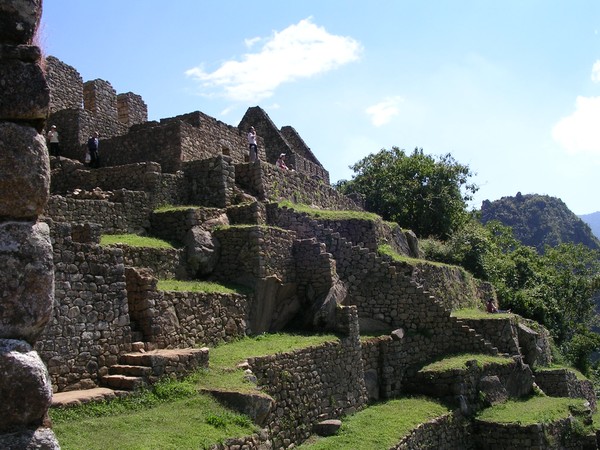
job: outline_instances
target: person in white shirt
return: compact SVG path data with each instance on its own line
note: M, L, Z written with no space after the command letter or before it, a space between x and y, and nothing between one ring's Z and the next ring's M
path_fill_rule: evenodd
M282 170L289 170L285 162L285 153L281 153L279 157L276 162L276 167Z
M52 125L50 130L47 133L47 138L49 145L49 149L51 157L52 156L60 157L59 134L56 125Z
M257 137L256 132L253 126L251 126L249 130L247 138L248 138L249 150L249 162L253 162L258 160L258 158Z

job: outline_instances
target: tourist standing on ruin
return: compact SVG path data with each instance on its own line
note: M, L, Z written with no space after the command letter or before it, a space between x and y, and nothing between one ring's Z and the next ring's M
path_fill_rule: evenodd
M88 140L87 147L88 145L88 151L90 155L90 167L95 168L99 167L99 133L96 131Z
M249 161L252 162L258 161L258 157L257 138L256 132L253 126L251 126L248 133L249 155Z
M47 133L47 138L49 145L49 151L51 156L59 157L60 161L60 157L59 134L56 125L52 125L50 130Z

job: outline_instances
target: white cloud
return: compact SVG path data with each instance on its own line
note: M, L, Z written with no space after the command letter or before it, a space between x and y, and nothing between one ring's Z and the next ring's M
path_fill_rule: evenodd
M389 97L378 103L367 108L365 112L371 117L371 121L374 126L379 127L390 122L393 117L399 114L399 104L405 101L400 97L396 96L394 97Z
M248 38L244 40L244 43L247 48L249 48L253 47L256 43L260 41L262 39L259 37L255 37L253 38Z
M201 82L204 92L210 94L215 89L230 100L254 102L272 96L276 88L282 84L302 78L306 78L329 71L358 59L362 50L360 43L349 37L332 35L323 28L314 24L310 17L275 33L267 39L258 52L245 54L240 60L225 61L219 68L212 72L207 72L200 66L187 70L185 74ZM258 41L254 38L245 42L252 45Z
M598 119L600 116L600 97L589 97L577 96L575 111L570 115L561 119L553 128L552 133L552 137L564 148L571 154L584 153L598 156L600 159L600 128L598 125Z
M600 82L600 60L597 60L594 64L592 68L592 72L591 77L592 81L596 83Z

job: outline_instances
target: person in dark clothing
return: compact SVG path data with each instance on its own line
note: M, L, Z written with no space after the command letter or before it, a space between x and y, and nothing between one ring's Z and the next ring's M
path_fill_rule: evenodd
M88 146L88 151L90 155L90 167L95 168L99 167L99 134L97 131L88 139L87 148Z

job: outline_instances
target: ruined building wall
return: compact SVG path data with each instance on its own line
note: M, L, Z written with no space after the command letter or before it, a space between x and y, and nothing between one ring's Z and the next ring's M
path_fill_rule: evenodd
M55 223L51 226L54 246L55 285L55 302L51 321L35 347L48 367L54 391L95 388L101 376L108 373L108 367L117 363L119 355L131 349L131 335L122 250L117 248L103 248L93 242L77 242L72 239L73 230L71 224ZM99 238L99 231L93 235Z
M140 340L154 344L158 348L188 348L200 345L214 345L220 342L225 342L245 336L248 322L250 298L244 295L236 294L179 292L157 291L157 280L147 270L130 268L126 268L127 288L129 296L129 308L132 326L141 333Z
M148 195L144 192L124 191L117 191L107 199L80 199L55 195L51 196L44 211L44 216L56 222L77 223L89 222L101 225L105 234L133 233L144 233L150 226L148 217L152 209Z
M215 279L237 283L248 286L254 286L257 279L263 279L270 276L276 276L282 284L296 282L296 274L293 253L293 242L295 238L295 233L275 228L260 226L234 226L220 229L215 229L213 233L220 243L220 255L219 260L212 274Z
M46 57L46 74L50 90L50 115L65 109L81 109L83 106L83 81L78 71L53 56Z
M62 155L72 159L83 160L87 140L94 131L98 131L101 140L125 134L130 126L142 123L147 121L147 108L141 97L131 93L123 94L118 101L116 92L109 82L99 79L84 82L77 70L53 56L48 56L46 60L48 76L48 84L51 94L50 114L48 118L48 125L56 125L59 133Z
M2 375L0 379L0 448L42 448L50 450L60 448L47 415L52 399L52 389L47 369L39 355L33 348L51 318L54 299L54 277L52 247L48 225L38 222L49 196L50 176L50 165L45 139L41 134L48 111L50 94L43 70L40 48L32 44L42 13L41 1L13 0L9 2L0 2L0 83L2 90L0 98L0 264L0 364Z
M317 180L298 172L286 171L280 171L274 165L262 162L251 164L236 164L236 183L260 200L288 200L292 202L318 206L325 209L344 210L361 210L360 206L348 197L341 195L330 186L321 180Z

